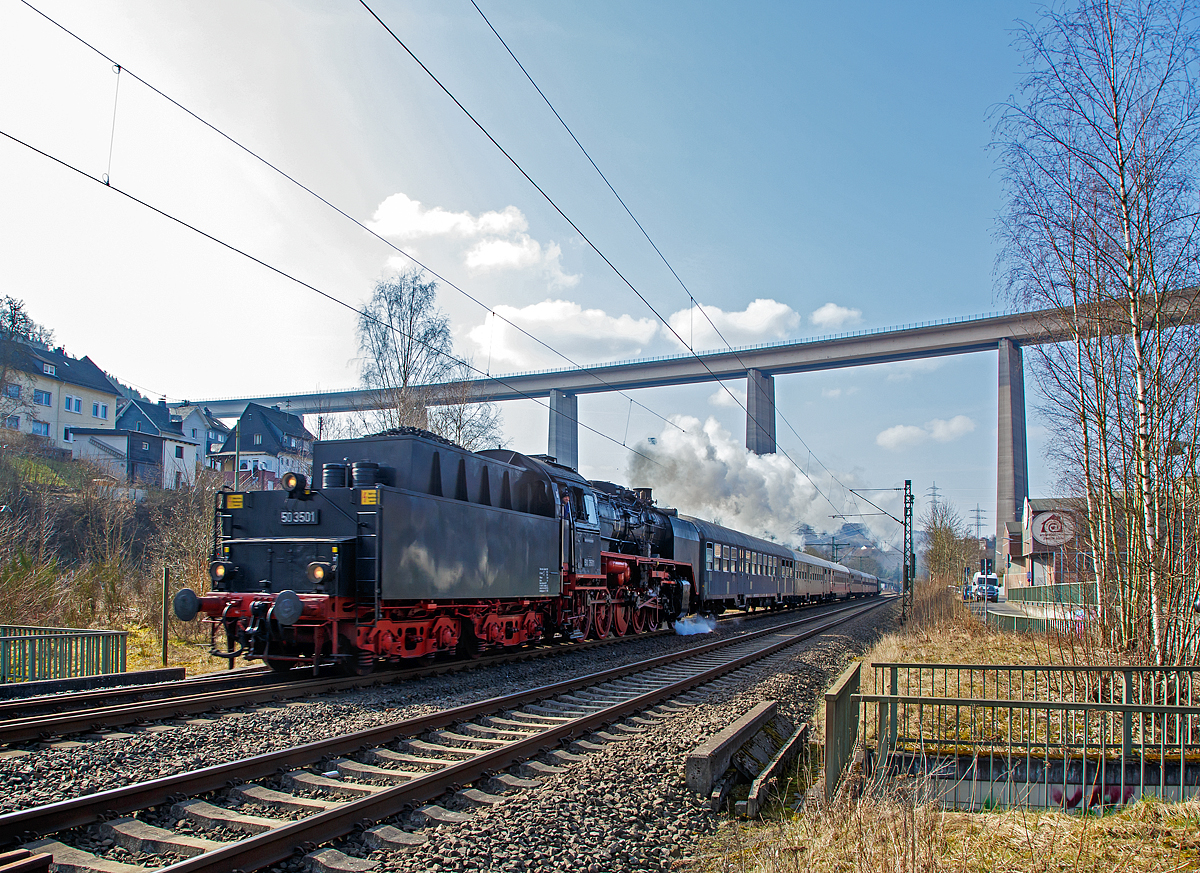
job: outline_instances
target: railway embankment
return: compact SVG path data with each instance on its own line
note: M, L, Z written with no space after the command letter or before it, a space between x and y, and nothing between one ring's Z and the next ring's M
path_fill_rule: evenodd
M860 673L863 708L857 760L830 801L811 790L807 802L796 807L790 785L758 821L727 820L698 847L694 871L874 873L878 871L1089 871L1200 870L1200 799L1176 800L1180 777L1167 768L1171 754L1140 753L1138 773L1162 774L1167 800L1114 791L1112 760L1106 772L1104 758L1122 750L1121 726L1126 724L1125 751L1140 744L1139 731L1174 726L1175 754L1190 768L1188 723L1199 715L1194 702L1177 691L1169 702L1182 713L1168 718L1132 716L1118 703L1105 704L1115 683L1121 702L1137 684L1137 671L1121 670L1120 657L1067 634L1013 633L987 626L945 589L919 589L913 620L880 638L862 657ZM989 795L966 805L974 811L950 808L944 781L931 778L930 767L868 778L871 752L880 749L879 739L898 719L901 739L913 724L886 713L890 705L869 707L869 697L894 692L891 664L1011 664L1012 674L1060 684L1069 675L1093 704L1090 750L1077 748L1073 754L1101 765L1070 777L1085 790L1043 791L1062 808L1046 808L1046 796L1036 802L998 803ZM950 748L924 748L920 757L969 759L976 763L968 778L978 778L986 754L1001 758L1000 736L1011 745L1018 724L997 719L995 707L951 705L919 707L926 737L937 720L955 718L956 741ZM997 685L994 672L986 687L980 678L933 690L938 695L956 700L1053 699L1046 689ZM1030 761L1055 759L1055 725L1078 724L1080 709L1056 722L1052 706L1016 714L1024 733L1041 739L1043 749L1027 745ZM823 706L810 709L816 740L824 740ZM944 671L925 671L926 683L946 680ZM1034 674L1029 666L1060 668ZM929 694L918 675L916 690ZM1116 776L1133 768L1117 764ZM958 798L965 793L960 771Z

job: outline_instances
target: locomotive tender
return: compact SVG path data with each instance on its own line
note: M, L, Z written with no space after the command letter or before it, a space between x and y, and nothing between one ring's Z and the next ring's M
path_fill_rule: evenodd
M202 613L212 625L213 655L261 659L278 671L300 664L337 664L359 673L371 670L377 660L427 659L456 651L475 657L485 650L571 636L602 638L647 632L690 612L720 612L729 607L778 608L813 601L879 594L877 578L653 504L648 488L631 490L606 482L590 482L550 458L499 449L473 453L427 432L406 428L358 439L320 441L314 445L313 470L321 475L320 487L310 489L303 475L285 474L281 491L221 492L215 512L210 593L181 590L174 600L176 616L188 622Z

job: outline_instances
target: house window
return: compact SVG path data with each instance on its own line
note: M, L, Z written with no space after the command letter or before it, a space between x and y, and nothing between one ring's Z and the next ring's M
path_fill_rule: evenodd
M104 419L108 419L108 405L96 402L94 402L92 412L93 417Z
M6 418L4 422L4 427L17 430L20 428L20 415L13 415Z
M253 445L262 445L262 434L254 434L253 439Z
M175 458L181 459L184 457L183 446L177 445L175 448Z
M149 445L148 441L142 441L141 446L143 451L148 451L149 449Z
M42 367L43 373L47 375L54 376L56 372L56 368L54 364L43 363Z
M191 432L191 436L196 439L197 433L197 429L192 427Z
M4 386L4 395L11 399L20 399L20 387L18 384L10 383L6 383Z
M52 396L50 392L36 389L34 391L34 402L39 405L50 407L52 404Z
M82 401L80 397L69 395L64 395L64 410L68 412L81 413L82 411Z
M32 433L36 435L48 437L50 434L50 427L49 423L34 420L31 425Z
M72 442L72 437L70 428L64 428L63 437L63 442Z

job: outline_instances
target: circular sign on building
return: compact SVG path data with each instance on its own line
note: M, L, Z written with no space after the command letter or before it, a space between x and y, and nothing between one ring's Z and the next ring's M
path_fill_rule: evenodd
M1052 546L1061 546L1074 538L1076 531L1074 522L1068 513L1055 511L1041 513L1035 516L1032 523L1032 532L1034 539L1045 545Z

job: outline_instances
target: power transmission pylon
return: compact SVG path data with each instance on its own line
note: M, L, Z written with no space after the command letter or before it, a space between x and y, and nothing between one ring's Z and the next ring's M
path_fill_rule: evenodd
M931 497L931 502L934 507L937 507L938 503L938 494L939 490L935 481L925 493Z
M976 539L981 539L981 531L984 523L983 518L987 511L981 509L979 505L977 504L976 508L971 511L976 529Z

